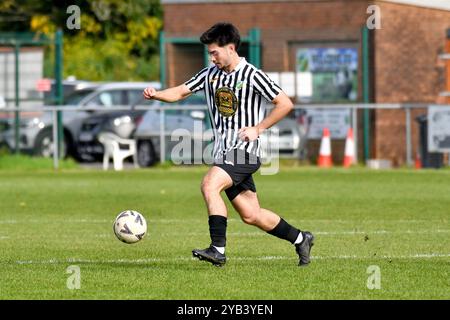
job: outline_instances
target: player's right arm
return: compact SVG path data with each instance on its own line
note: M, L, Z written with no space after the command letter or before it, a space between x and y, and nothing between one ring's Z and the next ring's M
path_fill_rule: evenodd
M144 90L143 93L144 98L149 100L153 99L165 102L175 102L183 99L188 97L193 92L185 85L187 84L183 84L178 86L158 91L155 88L149 87Z
M193 93L203 89L205 81L208 71L208 67L206 67L189 80L182 84L178 86L159 91L153 88L149 87L144 90L143 95L145 99L152 99L159 100L165 102L175 102L180 100L186 98Z

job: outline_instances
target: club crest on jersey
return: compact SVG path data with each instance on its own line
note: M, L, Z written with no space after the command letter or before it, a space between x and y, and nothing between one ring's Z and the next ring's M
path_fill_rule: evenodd
M226 87L220 87L215 93L215 102L218 109L221 115L225 117L229 117L234 115L237 109L238 103L237 98L235 94L230 88Z

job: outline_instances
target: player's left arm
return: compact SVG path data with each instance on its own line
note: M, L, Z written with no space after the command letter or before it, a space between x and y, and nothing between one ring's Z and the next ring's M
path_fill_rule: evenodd
M290 98L282 91L271 101L275 106L266 118L261 122L257 125L253 127L244 127L239 130L239 136L242 140L247 141L252 141L257 139L259 135L267 129L271 127L282 119L287 116L294 106Z

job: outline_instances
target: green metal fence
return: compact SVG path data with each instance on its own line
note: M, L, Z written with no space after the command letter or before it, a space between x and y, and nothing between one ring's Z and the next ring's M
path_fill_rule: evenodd
M19 95L20 89L20 84L19 59L21 48L27 46L54 46L54 55L55 59L54 66L55 91L54 104L61 105L63 101L62 72L63 68L63 32L59 29L52 37L48 37L42 34L38 34L27 32L0 32L0 46L13 48L15 60L14 67L14 87L15 91L14 98L14 104L16 108L14 112L15 144L15 153L19 153L20 119L20 114L19 107L22 100ZM57 145L61 147L61 142L63 138L62 118L61 111L58 111L57 117L58 135ZM60 152L58 156L62 156Z

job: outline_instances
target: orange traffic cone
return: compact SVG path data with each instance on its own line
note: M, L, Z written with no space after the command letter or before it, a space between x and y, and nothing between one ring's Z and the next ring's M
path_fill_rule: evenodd
M345 146L345 153L344 158L343 167L347 168L351 166L354 162L355 158L355 146L353 136L353 132L352 128L349 128L348 131Z
M323 131L323 135L320 146L320 150L319 154L318 165L320 167L331 167L332 165L331 152L331 146L330 133L328 129L329 128L324 128Z
M415 164L415 169L421 169L422 167L422 163L421 158L419 153L417 151L416 155Z

